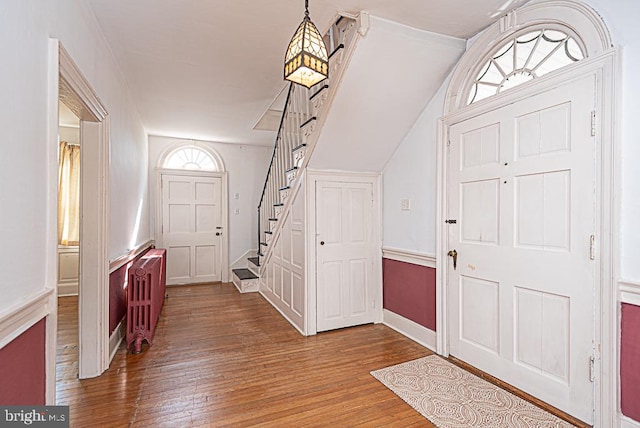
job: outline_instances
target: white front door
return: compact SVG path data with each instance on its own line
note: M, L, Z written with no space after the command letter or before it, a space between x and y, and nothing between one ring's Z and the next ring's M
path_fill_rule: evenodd
M375 288L373 257L373 187L372 183L321 181L316 183L316 228L317 274L317 332L374 322L375 318L374 304Z
M221 281L222 261L221 237L224 232L222 225L221 199L222 193L221 185L222 179L217 177L162 174L162 244L167 250L167 284L180 284Z
M449 256L448 269L450 354L475 366L589 423L593 421L594 387L590 380L590 368L594 344L594 299L597 263L590 242L597 229L595 211L596 159L591 117L595 101L595 81L588 77L455 124L449 128L448 218L458 223L447 225L449 249L457 251L457 267L453 267L453 257Z

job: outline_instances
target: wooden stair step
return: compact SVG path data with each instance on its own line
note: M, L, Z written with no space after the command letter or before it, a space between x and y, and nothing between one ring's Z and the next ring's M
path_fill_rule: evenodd
M246 280L255 279L259 278L255 274L248 269L246 268L242 268L238 269L233 269L233 273L241 280Z

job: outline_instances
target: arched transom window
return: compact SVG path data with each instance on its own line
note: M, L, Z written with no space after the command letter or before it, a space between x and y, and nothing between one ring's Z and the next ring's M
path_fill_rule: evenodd
M170 169L183 169L192 170L215 171L219 171L220 167L214 158L208 153L202 149L194 146L190 146L177 149L168 155L165 160L163 167Z
M574 38L562 31L555 29L538 29L534 31L528 31L510 38L495 51L481 68L471 87L468 98L467 105L491 96L542 76L550 72L561 68L585 58L584 52Z

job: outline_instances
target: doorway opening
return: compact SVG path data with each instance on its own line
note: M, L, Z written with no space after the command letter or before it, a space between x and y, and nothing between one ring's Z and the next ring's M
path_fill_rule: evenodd
M58 40L50 39L49 48L49 175L48 212L49 224L47 238L47 276L58 296L58 279L63 270L59 266L58 205L59 171L58 141L60 132L59 108L61 103L79 119L78 128L79 140L81 144L79 178L78 219L78 333L77 376L82 379L101 375L109 365L109 334L108 330L109 304L108 220L109 216L109 115L92 88L70 56ZM57 314L53 310L47 333L48 352L47 363L47 402L56 402L56 356Z
M79 317L78 308L80 241L80 184L81 180L80 153L80 118L60 100L58 106L58 189L57 210L58 214L57 269L58 318L56 360L56 378L74 378L78 376L78 337Z

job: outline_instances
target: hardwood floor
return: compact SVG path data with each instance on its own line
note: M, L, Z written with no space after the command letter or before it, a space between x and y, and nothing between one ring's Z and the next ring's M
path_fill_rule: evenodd
M368 426L401 427L433 427L425 419L370 375L370 371L428 355L428 350L383 325L368 325L303 337L258 294L239 294L233 284L217 284L170 287L152 345L137 355L129 354L122 345L108 370L100 378L77 380L77 298L60 298L59 317L57 402L69 406L72 427L141 427L252 426L275 427L325 426L346 427Z

